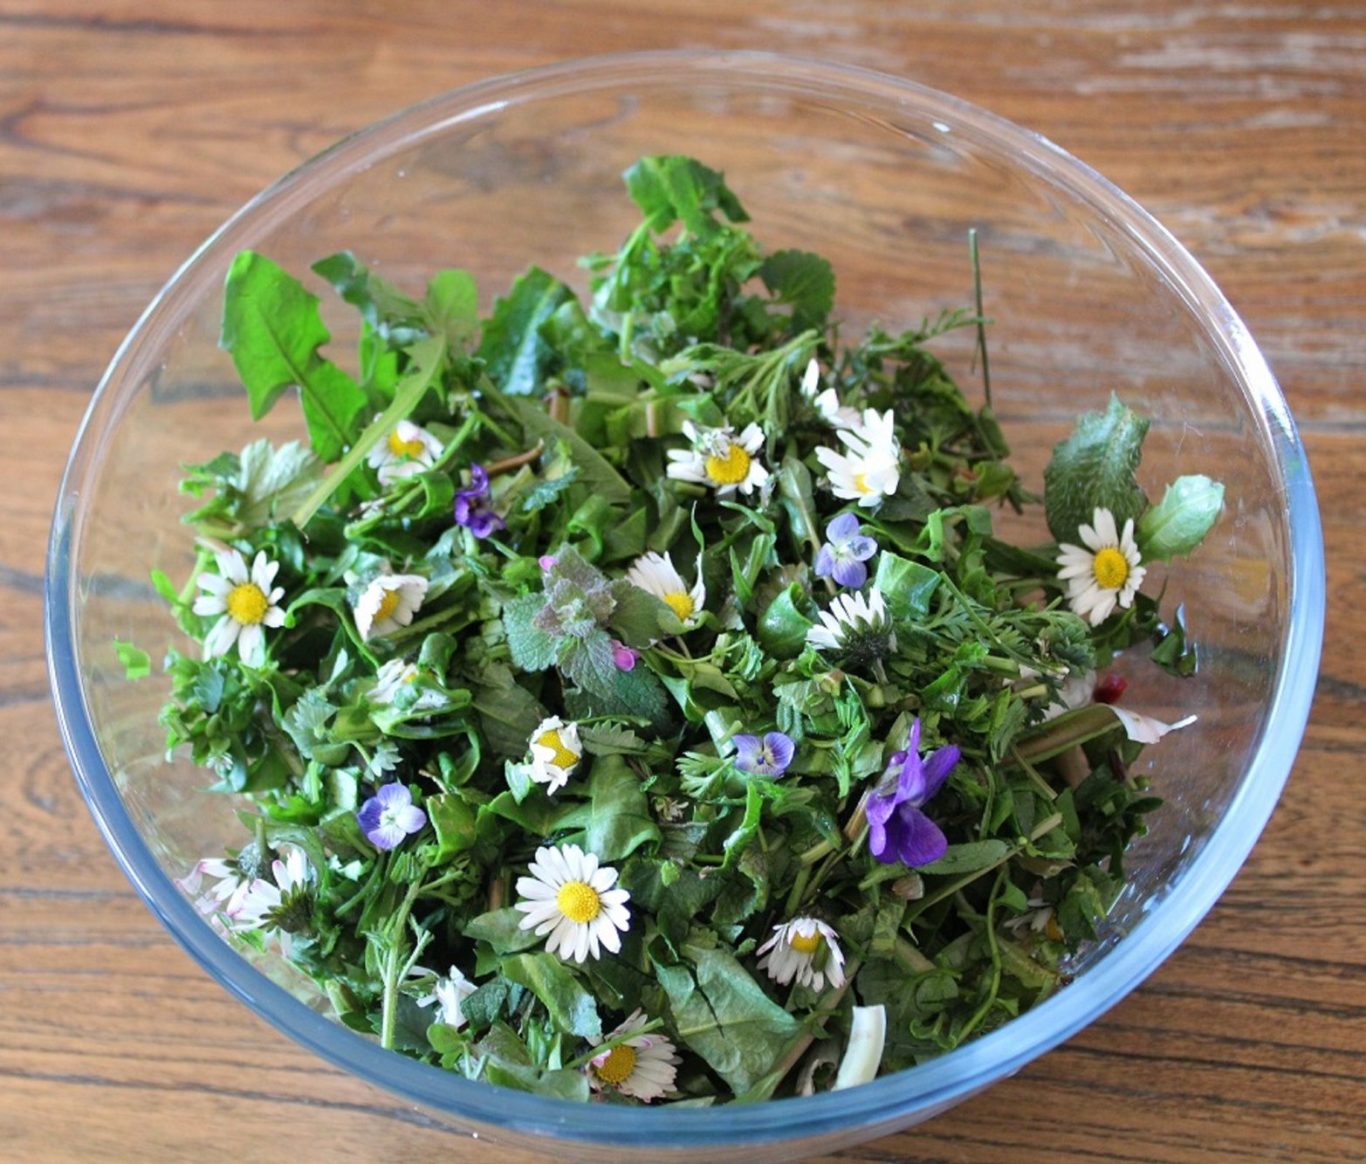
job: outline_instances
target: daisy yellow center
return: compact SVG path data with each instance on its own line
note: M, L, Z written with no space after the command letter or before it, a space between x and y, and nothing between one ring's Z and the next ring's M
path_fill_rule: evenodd
M601 1064L595 1065L594 1071L598 1078L609 1085L617 1086L627 1080L633 1073L637 1062L637 1054L634 1048L622 1043L611 1050Z
M391 617L398 607L400 598L399 591L395 589L386 589L375 612L374 621L380 622Z
M695 605L690 594L681 590L663 594L662 599L673 611L681 621L690 618L694 612Z
M258 624L263 620L269 605L267 597L263 590L253 582L246 582L235 585L226 598L226 608L229 615L239 624L248 625Z
M809 935L804 935L800 933L793 934L789 939L789 946L798 952L807 955L815 954L821 939L819 931L814 931Z
M400 435L396 428L390 434L388 438L388 447L393 456L400 457L405 456L415 458L421 455L424 450L423 442L417 438L405 440Z
M575 880L567 882L561 886L557 894L556 903L561 913L574 923L584 924L595 920L601 911L601 899L597 891L584 881Z
M1120 589L1128 578L1130 569L1127 559L1119 549L1114 547L1104 547L1094 555L1092 570L1095 580L1102 588L1114 590Z
M732 443L727 446L724 455L713 454L707 457L705 464L705 470L709 479L717 485L734 485L744 481L750 470L751 456L740 445Z
M536 741L538 746L550 749L554 752L551 763L566 770L578 762L578 755L566 747L557 729L553 729L541 734Z
M871 492L865 473L856 473L853 477L853 484L856 491L862 494L866 494Z

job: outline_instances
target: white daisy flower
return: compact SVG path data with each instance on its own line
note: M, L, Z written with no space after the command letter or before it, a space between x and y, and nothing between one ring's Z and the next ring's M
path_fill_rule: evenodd
M284 610L278 605L284 594L283 588L272 586L280 563L268 559L263 550L256 554L249 572L244 557L237 549L226 548L215 552L218 573L201 573L197 583L205 592L197 597L193 605L194 613L205 616L222 615L203 640L204 658L212 658L226 654L236 642L241 661L258 666L264 659L264 627L281 627L285 618Z
M515 889L522 898L514 907L526 914L518 928L533 929L537 936L549 934L546 950L578 963L600 956L602 946L614 954L621 950L620 934L629 928L630 916L626 906L630 893L614 886L618 875L616 869L599 866L598 858L571 843L558 847L539 847L529 867L530 876L519 877Z
M861 507L871 507L880 503L883 497L894 494L899 484L901 447L894 430L894 418L891 409L882 414L867 408L856 426L839 431L837 435L848 451L844 453L824 446L815 449L817 458L827 471L828 480L835 496L847 500L856 500Z
M591 1059L587 1073L590 1086L595 1090L614 1089L622 1094L648 1102L661 1098L674 1089L677 1068L681 1061L672 1042L662 1035L653 1033L633 1034L648 1024L649 1018L637 1008L629 1017L607 1036L606 1041L612 1041L624 1035L629 1036ZM603 1038L590 1038L591 1045L596 1046L603 1042Z
M281 845L281 857L272 862L271 870L273 882L260 877L253 881L236 914L230 917L231 927L238 932L260 930L277 941L282 954L288 958L292 947L293 935L307 929L311 920L313 886L316 876L302 848Z
M418 1007L427 1007L437 1003L438 1011L434 1021L457 1029L468 1022L462 1011L462 1002L476 990L476 986L466 978L458 968L452 965L448 977L438 978L431 993L417 1000Z
M242 903L249 893L254 878L241 865L238 859L205 858L197 862L187 875L175 883L190 896L198 895L194 903L197 910L206 917L222 913L231 917L240 912ZM200 893L204 877L214 878L217 882Z
M570 776L582 759L583 748L579 738L577 724L572 722L566 724L557 715L542 721L531 735L529 746L533 758L528 773L533 782L546 785L547 794L552 795L566 784Z
M1084 547L1064 543L1059 546L1059 579L1067 583L1069 604L1075 613L1088 619L1092 626L1098 626L1118 607L1130 608L1147 569L1140 565L1141 557L1133 536L1134 523L1132 518L1126 519L1122 533L1117 531L1114 515L1110 510L1098 506L1093 513L1093 525L1082 524L1078 531Z
M806 637L807 644L821 650L844 651L860 650L877 653L879 657L895 649L896 642L888 610L880 590L873 586L866 599L861 592L843 592L835 596L828 611L820 612L821 623L808 629Z
M367 463L377 470L378 481L385 487L398 480L419 474L432 466L443 449L442 443L419 426L407 420L402 420L388 435L386 439L375 445L368 454Z
M369 698L372 703L383 705L392 705L399 694L406 689L415 686L419 678L419 671L416 664L399 659L392 659L381 665L376 674L376 683L369 693ZM445 703L445 699L439 691L428 689L421 692L410 706L412 711L430 710Z
M769 473L755 455L763 444L763 434L758 425L751 422L737 437L730 426L719 428L701 428L686 420L681 428L691 444L691 448L668 451L667 477L703 484L714 489L719 497L738 490L748 495L756 488L762 488L769 479Z
M756 952L761 956L757 967L767 970L769 976L781 985L786 985L796 978L799 985L821 991L827 980L832 987L840 987L844 981L844 957L838 942L838 935L828 924L811 917L800 917L775 927L772 935Z
M671 560L671 555L651 552L638 558L627 573L627 581L660 599L673 610L685 627L690 629L698 623L707 597L701 566L702 559L699 553L697 560L697 578L691 590L687 587Z
M853 429L859 425L861 420L859 412L852 408L841 405L836 390L832 387L818 392L820 381L820 370L817 360L813 357L806 367L800 386L802 396L811 401L826 422L837 428Z
M828 388L815 397L813 402L821 417L834 428L850 430L857 428L861 422L860 413L854 408L841 404L838 396L834 388Z
M380 574L372 580L355 603L354 615L361 638L368 641L371 637L383 635L410 624L421 606L428 587L427 578L415 575Z

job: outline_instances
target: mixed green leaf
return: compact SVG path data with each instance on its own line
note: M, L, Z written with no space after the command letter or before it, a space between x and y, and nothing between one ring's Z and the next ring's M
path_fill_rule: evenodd
M810 1089L826 1046L843 1046L855 1006L886 1008L885 1073L925 1061L1004 1023L1061 986L1066 954L1094 938L1124 885L1123 854L1156 801L1130 769L1143 745L1096 692L1094 672L1145 642L1173 675L1196 662L1180 615L1168 629L1134 565L1192 552L1219 517L1223 488L1203 476L1180 477L1152 507L1137 478L1146 422L1115 399L1059 446L1045 478L1044 511L1057 543L1075 544L1105 508L1137 548L1114 545L1112 609L1102 619L1059 574L1058 546L1018 546L998 536L992 508L1033 505L990 407L973 408L931 345L939 334L985 322L970 310L847 341L834 322L835 272L818 254L762 250L724 176L686 157L649 157L625 174L643 221L616 252L588 257L589 297L534 265L480 319L472 275L440 271L420 299L389 285L350 253L325 257L312 268L362 319L354 375L334 364L314 293L262 254L239 255L226 282L222 338L258 419L295 387L311 447L258 441L185 470L200 558L184 591L157 579L182 628L204 651L169 651L168 745L214 772L216 790L241 797L242 845L196 869L203 908L239 941L280 951L323 988L342 1022L396 1050L474 1079L569 1099L753 1100ZM605 885L583 914L605 944L589 957L531 927L526 888L547 853L573 848L614 872L630 921L611 929ZM894 787L918 748L957 757L943 787L913 805L948 844L915 866L875 851L868 806ZM674 1051L666 1093L632 1090L603 1065L637 1013ZM774 930L800 919L825 927L795 943ZM147 670L144 653L118 643L130 679ZM805 956L784 982L773 969Z

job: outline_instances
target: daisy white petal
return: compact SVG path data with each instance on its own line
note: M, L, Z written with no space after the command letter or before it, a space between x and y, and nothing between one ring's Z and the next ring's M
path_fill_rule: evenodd
M386 487L394 481L419 474L432 466L443 449L442 443L424 429L408 420L401 420L385 439L373 447L367 457L367 464L376 469L380 484Z
M775 927L772 936L756 951L761 956L757 965L782 986L796 980L797 984L821 991L827 981L835 988L844 983L844 958L835 930L824 922L812 917L799 917Z
M770 473L756 456L764 442L763 433L757 424L749 424L738 437L731 427L713 428L700 428L686 421L682 430L691 443L688 449L668 451L667 476L708 486L721 496L737 491L747 495L766 484Z
M538 936L549 934L546 944L547 951L578 963L600 957L602 946L612 953L620 951L620 933L629 928L629 914L622 908L630 896L623 890L599 891L593 883L600 868L596 857L571 843L558 847L540 847L529 866L531 877L518 878L517 891L523 898L513 908L526 915L519 924L520 929L533 929Z
M657 597L672 609L687 630L696 626L701 617L706 599L705 583L701 571L701 554L697 560L697 578L691 589L684 582L673 563L670 555L649 552L636 560L627 574L627 580L639 588Z
M641 1033L650 1020L638 1009L604 1038L593 1038L589 1041L595 1046L607 1041L611 1046L591 1059L587 1071L590 1086L597 1091L613 1089L624 1095L648 1102L661 1098L674 1089L677 1068L681 1061L672 1042L664 1036L653 1033Z
M411 624L414 616L420 608L428 588L428 581L424 576L381 574L370 582L355 603L354 614L358 630L363 640L384 635Z
M271 586L280 564L268 558L263 550L258 552L249 571L243 555L237 549L225 548L215 553L219 574L202 573L196 581L204 592L195 599L192 608L195 613L206 617L221 616L204 640L204 657L211 658L224 655L237 644L240 659L249 664L259 664L264 659L264 626L277 627L284 623L284 610L277 605L284 595L283 588Z
M583 751L576 723L566 723L556 716L542 721L531 735L528 746L532 756L532 763L526 770L532 781L546 786L547 794L552 795L564 786L582 759Z
M1084 546L1060 543L1057 559L1059 580L1065 582L1069 605L1076 614L1087 619L1092 626L1099 626L1117 608L1129 608L1147 573L1133 535L1133 518L1126 519L1122 532L1117 529L1113 513L1107 509L1098 507L1094 510L1092 525L1080 525L1078 533Z

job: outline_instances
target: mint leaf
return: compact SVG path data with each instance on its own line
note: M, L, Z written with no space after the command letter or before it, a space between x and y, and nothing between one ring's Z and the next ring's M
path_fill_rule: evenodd
M318 299L276 264L256 252L244 251L236 255L227 277L220 346L228 351L247 390L253 420L261 420L287 388L297 385L313 448L324 461L334 461L354 438L356 420L368 401L363 391L342 371L317 352L331 338L318 311Z
M778 303L792 307L792 330L797 331L823 327L833 306L835 291L835 275L832 265L820 255L800 250L788 249L776 252L766 258L759 269L760 278Z
M545 602L541 596L529 595L510 600L503 606L503 623L513 663L524 671L543 671L556 661L558 646L556 637L542 630L534 624L535 616L544 608Z
M624 177L630 196L642 212L649 229L659 233L679 219L690 233L697 235L709 234L719 228L714 216L719 210L731 222L745 222L749 217L735 195L726 185L722 174L688 157L673 155L643 157L625 172Z
M477 354L486 361L490 377L503 392L512 395L528 395L541 391L556 357L541 335L541 326L565 303L574 299L574 293L561 281L534 265L514 282L507 296L496 299L492 316L485 324Z
M1177 556L1188 554L1198 546L1215 523L1222 509L1224 486L1203 475L1184 475L1168 485L1161 501L1144 512L1137 525L1136 539L1144 559L1170 560Z
M1148 502L1135 476L1149 422L1125 406L1112 394L1106 413L1082 413L1071 436L1057 445L1045 473L1045 505L1048 527L1058 542L1076 542L1080 525L1092 523L1094 508L1109 508L1120 528L1128 518L1138 519Z

